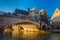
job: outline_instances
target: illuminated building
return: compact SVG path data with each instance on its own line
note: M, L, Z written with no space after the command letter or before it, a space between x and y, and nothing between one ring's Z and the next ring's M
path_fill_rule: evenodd
M60 11L57 7L51 18L52 20L59 15L60 15Z
M57 7L51 18L52 21L54 25L60 25L60 11Z

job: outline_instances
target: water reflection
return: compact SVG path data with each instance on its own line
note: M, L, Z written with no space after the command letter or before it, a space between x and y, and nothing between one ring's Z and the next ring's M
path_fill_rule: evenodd
M8 34L8 33L4 35L4 40L60 40L60 34L59 33L55 33L47 34L46 33L42 34L38 32L25 31L13 32L12 30L12 34ZM2 35L0 35L0 40L2 40Z
M0 40L2 40L2 36L0 32Z
M32 31L28 32L26 31L24 32L20 31L19 34L18 32L16 36L16 34L12 34L13 38L21 39L26 40L37 40L39 33L40 32L30 32Z
M53 40L60 40L60 33L53 33L50 35L50 39Z
M26 40L47 40L48 35L44 34L40 34L39 32L34 32L28 31L30 32L24 31L25 32L20 31L20 32L16 34L17 33L13 34L12 33L13 40L15 39L19 40L23 40L21 39Z

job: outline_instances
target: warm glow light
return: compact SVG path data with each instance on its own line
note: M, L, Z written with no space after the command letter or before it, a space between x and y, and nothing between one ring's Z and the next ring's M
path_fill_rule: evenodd
M57 7L54 13L51 18L52 20L59 15L60 15L60 11Z
M23 27L24 31L37 31L38 29L36 25L32 24L23 24L25 23L18 25L13 25L13 27L12 27L16 33L17 30L18 32L18 26L19 26Z
M36 25L32 24L22 24L18 25L12 25L12 29L13 29L12 33L12 37L17 38L21 37L26 38L28 37L33 38L38 37L36 36L40 33L38 32L42 33L46 33L43 31L39 31L39 30ZM18 26L24 27L23 28L24 31L21 31L18 29Z
M39 31L39 30L36 25L32 24L23 24L25 23L18 25L12 25L12 30L13 28L12 35L12 36L17 37L20 31L20 30L18 29L20 25L23 29L25 31L23 32L28 32Z
M12 31L8 28L7 29L6 28L4 32L6 33L7 32L8 33Z

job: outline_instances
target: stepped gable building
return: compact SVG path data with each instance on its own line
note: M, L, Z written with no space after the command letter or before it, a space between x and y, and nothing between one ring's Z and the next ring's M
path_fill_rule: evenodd
M56 8L56 9L51 18L52 20L56 17L60 15L60 9Z
M51 18L53 24L56 25L60 25L60 9L56 8L56 9Z

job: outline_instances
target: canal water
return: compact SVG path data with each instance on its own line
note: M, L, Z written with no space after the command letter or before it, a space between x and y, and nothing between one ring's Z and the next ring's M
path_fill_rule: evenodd
M14 33L10 34L5 34L3 38L1 34L0 35L0 40L60 40L60 34L58 33L54 33L46 34L42 34L38 32L29 32L23 31L25 32L19 31L21 32L17 33L12 34Z

